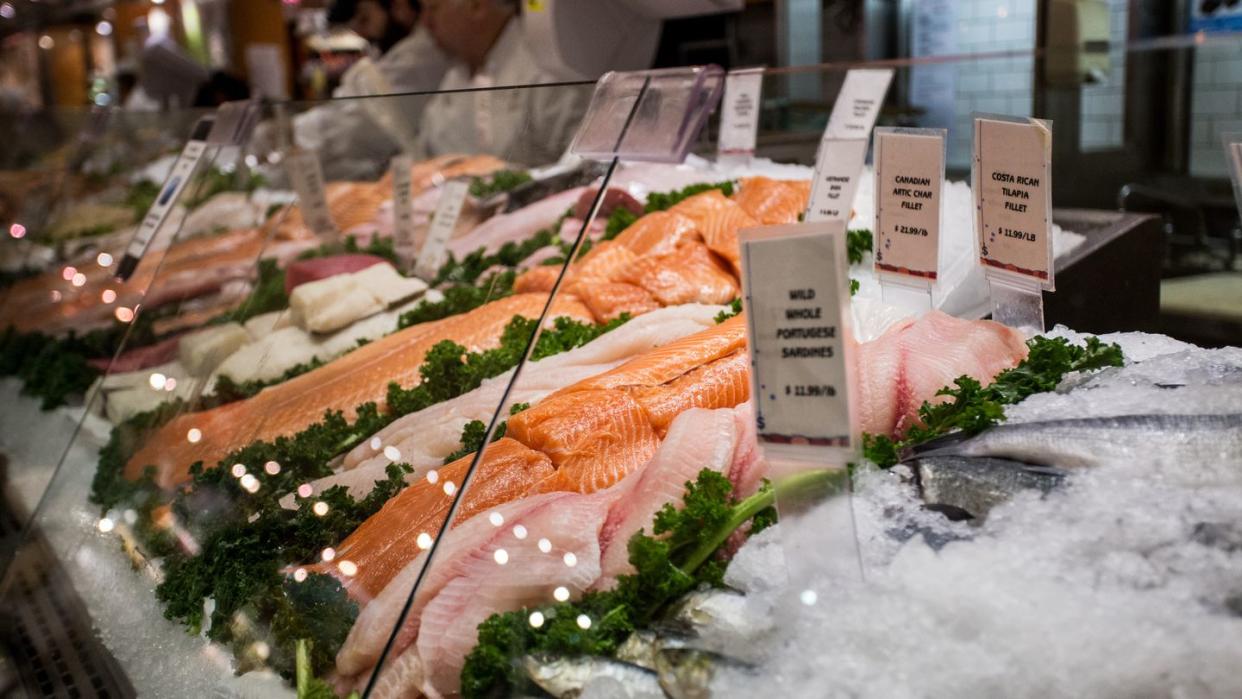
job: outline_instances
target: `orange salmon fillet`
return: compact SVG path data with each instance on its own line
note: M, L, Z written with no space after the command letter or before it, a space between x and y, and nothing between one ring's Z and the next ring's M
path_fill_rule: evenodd
M748 400L750 387L749 370L750 362L748 352L739 349L732 354L696 368L666 384L658 386L642 386L631 389L631 394L645 410L652 424L663 438L673 420L681 413L692 408L714 409L735 407Z
M560 265L540 265L527 270L515 278L514 287L515 293L547 293L551 291L560 272Z
M812 183L808 180L776 180L764 177L742 178L739 190L732 198L748 213L764 225L795 223L808 204Z
M336 575L349 594L365 604L379 594L392 578L421 552L419 535L435 536L448 513L453 497L446 489L447 484L460 485L474 456L473 452L437 470L435 481L424 479L402 490L342 542L336 549L334 561L307 566L309 571ZM553 474L553 467L548 457L509 438L502 438L487 448L456 515L453 527L481 512L521 497L537 484ZM340 574L340 565L344 560L354 563L357 572L351 577Z
M636 316L658 309L662 306L645 290L635 285L618 282L599 282L601 283L579 285L576 290L582 300L600 322L608 322L625 313Z
M667 254L686 241L700 240L701 236L694 220L683 215L672 211L658 211L643 216L628 227L614 239L614 242L627 248L639 256Z
M622 270L615 279L646 289L662 305L669 306L695 302L713 304L725 303L737 297L740 292L736 279L702 242L689 242L666 255L640 258Z
M540 487L540 491L566 490L590 492L610 486L647 461L658 447L658 438L640 405L624 391L592 390L566 394L547 399L536 406L523 411L509 420L507 435L532 448L547 454L557 469L556 475Z
M175 418L150 437L125 467L125 475L133 480L141 476L146 466L155 465L159 485L169 488L185 480L192 462L201 461L210 468L229 454L257 440L269 440L293 434L322 419L325 410L341 410L349 420L355 416L354 407L374 400L383 411L389 382L409 388L420 381L419 369L427 352L440 341L451 340L473 351L497 347L503 330L515 315L536 318L548 298L543 294L520 294L491 302L468 313L408 328L366 345L322 367L265 390L250 399L199 413L189 413ZM551 317L566 316L585 322L594 321L588 309L573 296L560 296L554 304ZM188 440L192 428L202 436L195 444Z
M735 275L740 277L740 249L738 239L738 230L763 225L737 203L723 196L719 190L712 190L683 201L679 206L689 203L693 203L697 216L696 223L706 245L710 250L728 261ZM700 197L704 198L696 203Z
M629 386L656 386L670 382L697 367L729 355L745 347L745 319L741 314L720 324L642 354L613 369L560 390L553 396L578 391L614 388Z

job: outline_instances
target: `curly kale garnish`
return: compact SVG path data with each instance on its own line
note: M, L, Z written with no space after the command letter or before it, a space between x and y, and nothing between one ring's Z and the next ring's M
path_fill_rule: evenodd
M1004 406L1015 404L1034 394L1053 390L1068 373L1123 365L1124 358L1117 344L1105 344L1096 337L1088 337L1085 346L1073 345L1063 338L1049 338L1040 336L1027 341L1029 356L1015 367L1002 372L987 386L968 376L957 377L953 387L942 388L935 395L949 397L948 401L935 404L925 401L918 411L919 422L909 429L901 439L893 439L887 436L863 434L863 455L883 469L898 464L906 449L952 432L961 432L967 435L977 434L1005 420Z
M469 187L469 194L475 198L484 199L498 193L510 191L525 183L532 181L532 177L527 171L503 169L497 171L486 177L472 177Z

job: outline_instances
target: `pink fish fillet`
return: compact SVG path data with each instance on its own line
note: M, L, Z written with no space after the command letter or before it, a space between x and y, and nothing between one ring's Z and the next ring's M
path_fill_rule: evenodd
M494 613L554 602L554 590L564 586L574 598L597 581L600 571L599 534L610 505L619 496L621 489L613 488L587 495L574 494L542 502L518 519L497 527L494 537L470 555L456 559L455 576L423 611L417 646L426 674L425 693L456 694L460 687L460 673L466 657L477 642L477 626ZM511 529L518 523L525 527L528 535L520 540ZM552 545L546 553L539 544L546 539Z
M999 372L1014 366L1026 356L1027 350L1021 333L998 323L958 319L937 311L932 311L916 321L899 323L874 341L860 345L856 353L860 418L863 431L881 434L900 434L917 421L917 412L923 401L940 402L947 399L934 394L942 387L951 385L956 378L964 374L987 384Z
M732 409L711 410L696 408L681 413L672 423L664 441L647 465L626 477L618 486L627 492L611 508L601 534L602 559L601 564L602 576L596 587L606 590L615 584L616 576L634 572L628 560L627 544L633 534L644 528L650 536L654 515L667 503L680 503L688 481L693 481L704 467L724 473L732 463L738 438L738 425Z
M494 254L505 242L521 242L535 234L538 230L551 225L563 214L575 205L584 188L578 187L551 196L512 212L495 216L478 226L468 233L450 241L447 248L458 260L481 247Z

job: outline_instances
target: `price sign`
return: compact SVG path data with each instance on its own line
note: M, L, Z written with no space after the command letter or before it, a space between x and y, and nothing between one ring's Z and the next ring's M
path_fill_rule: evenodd
M412 206L411 179L412 157L400 155L393 157L391 165L393 191L394 243L398 257L406 264L415 258L416 246Z
M439 202L428 231L427 238L419 255L414 274L423 279L432 279L447 259L447 244L460 216L468 189L468 182L464 180L452 180L444 184Z
M1050 290L1054 287L1051 227L1051 133L1049 123L1036 120L1011 121L991 118L975 118L973 191L976 207L976 228L981 262L988 274Z
M944 168L945 130L917 130L877 129L875 135L876 242L874 257L877 272L929 282L937 278L938 270L941 190Z
M850 69L834 105L824 138L852 139L869 139L871 130L874 125L893 76L893 69Z
M767 449L789 456L831 461L854 448L854 425L850 405L849 282L847 272L845 221L838 219L811 224L794 224L745 229L739 233L752 379L759 439Z
M289 176L298 198L298 203L304 222L317 234L334 239L339 236L339 232L330 214L322 171L316 153L295 148L286 154L285 161Z
M197 122L189 140L173 165L155 200L140 224L129 244L117 270L117 278L127 281L133 274L153 239L195 173L207 146L207 139L212 129L214 121L213 117L204 117Z
M727 74L725 83L718 150L720 155L733 156L750 156L754 154L761 106L762 69L757 68L733 71Z
M868 144L866 140L823 139L820 145L808 208L804 217L806 222L837 220L847 224L851 216L851 209L859 178L863 168Z

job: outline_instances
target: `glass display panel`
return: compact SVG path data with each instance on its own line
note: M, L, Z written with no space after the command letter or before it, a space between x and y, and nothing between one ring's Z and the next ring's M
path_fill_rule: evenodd
M1068 84L1063 61L1032 51L765 71L755 158L714 163L715 128L707 128L684 164L621 162L603 166L560 160L577 121L535 120L524 104L587 105L593 85L547 86L283 105L291 125L269 118L243 154L213 154L283 190L250 195L255 218L217 231L180 224L136 315L178 339L176 361L102 379L133 382L155 411L108 424L127 408L102 392L71 444L10 571L3 605L19 635L10 654L34 662L86 638L73 660L115 693L382 696L704 696L1048 693L1232 692L1228 651L1236 646L1236 472L1242 366L1235 348L1203 349L1171 338L1205 316L1228 339L1229 232L1236 218L1227 180L1218 181L1230 214L1194 215L1215 200L1171 184L1192 162L1169 143L1192 143L1197 126L1150 107L1201 89L1168 67L1192 65L1219 40L1169 38L1102 50L1115 72ZM895 69L878 126L947 128L938 271L927 313L891 306L874 271L876 176L865 165L846 226L849 350L856 443L853 455L807 464L781 463L756 438L738 231L801 221L824 127L851 66ZM979 265L970 181L971 116L984 111L1053 123L1052 233L1057 289L1042 296L1047 332L1031 337L985 318L993 305ZM442 99L468 99L495 122L472 121L432 144L407 116ZM304 174L288 167L290 157L318 165L330 228L290 192ZM337 150L335 109L363 114L379 147ZM1135 662L1116 660L1116 637L1148 634ZM414 274L420 254L443 245L435 274ZM778 268L747 279L752 288L786 283ZM66 610L39 636L33 610ZM977 78L1005 93L1003 103L982 102ZM135 328L118 357L143 348Z

